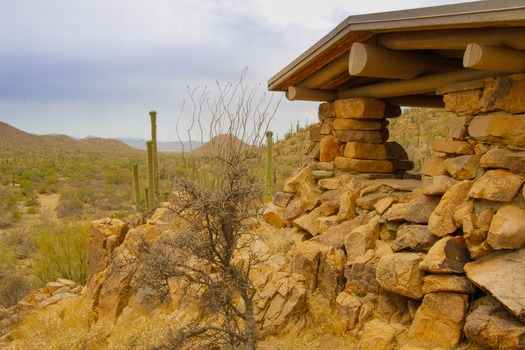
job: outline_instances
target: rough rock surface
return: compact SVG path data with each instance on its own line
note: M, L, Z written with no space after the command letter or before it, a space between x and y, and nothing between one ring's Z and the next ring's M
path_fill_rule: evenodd
M525 248L518 249L520 250L495 252L465 265L465 271L469 279L480 288L491 295L500 302L519 320L525 324L525 268Z
M465 318L468 307L468 298L465 294L446 293L440 292L425 295L421 306L417 309L414 320L409 330L409 337L415 341L426 342L448 348L456 348L460 342Z

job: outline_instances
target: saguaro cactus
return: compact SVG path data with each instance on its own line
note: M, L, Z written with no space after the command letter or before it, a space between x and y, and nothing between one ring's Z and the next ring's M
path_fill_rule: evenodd
M155 201L154 180L155 174L154 176L154 171L153 148L153 143L151 140L147 142L147 153L148 159L147 178L148 182L147 203L148 204L147 209L148 211L152 210L156 205Z
M159 195L159 164L158 160L157 139L157 131L156 118L157 114L154 110L150 112L151 130L151 137L153 157L153 172L154 176L153 180L154 182L154 186L149 188L154 190L154 195Z
M140 187L138 171L138 163L137 165L136 163L132 165L133 178L134 194L134 198L136 209L137 211L142 212L143 210L141 198Z
M271 190L273 182L273 131L266 131L267 145L267 155L266 166L265 189L265 196L268 201L271 196Z

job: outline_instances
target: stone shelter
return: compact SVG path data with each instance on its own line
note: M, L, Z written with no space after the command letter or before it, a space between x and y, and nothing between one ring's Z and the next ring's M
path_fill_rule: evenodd
M360 349L390 349L403 335L413 342L454 349L465 339L487 348L525 349L525 131L525 3L517 0L495 0L355 16L349 17L268 81L269 91L284 92L288 99L318 102L319 122L310 128L310 156L314 161L287 181L265 212L266 221L276 227L294 227L306 233L292 254L291 271L305 275L307 289L317 289L336 305L350 332L360 336ZM455 114L445 138L433 142L434 156L424 162L420 176L410 171L413 166L402 146L389 140L388 119L401 116L401 107L421 107L442 108Z

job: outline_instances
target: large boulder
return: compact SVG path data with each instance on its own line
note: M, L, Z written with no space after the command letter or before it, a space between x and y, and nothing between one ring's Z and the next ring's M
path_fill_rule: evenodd
M419 253L397 253L389 255L383 256L379 261L377 265L376 276L377 281L381 287L388 291L416 299L420 298L424 295L422 291L424 272L420 270L419 265L423 258L423 255Z
M470 261L470 256L465 244L463 237L459 236L455 237L451 236L445 236L431 247L428 253L420 264L420 269L433 273L463 273L465 264Z
M523 323L525 323L525 268L525 248L513 251L500 251L492 253L477 260L469 263L465 265L465 271L469 279L480 288L495 298L512 314Z
M470 136L481 142L494 143L501 143L513 148L521 149L525 149L525 114L513 115L501 112L497 112L491 114L476 116L471 122L468 129Z
M492 219L488 233L487 242L493 249L517 249L525 244L525 209L519 207L514 205L506 205L499 208Z
M514 319L501 305L498 301L488 295L475 302L472 312L467 316L464 329L465 334L470 341L476 344L492 349L501 349L516 350L525 348L525 325Z
M409 338L419 342L429 343L446 348L455 348L460 344L466 313L468 309L468 295L462 294L440 292L425 295L422 304L417 310L414 320L409 330Z
M428 222L429 230L436 236L441 237L453 233L459 228L454 218L454 214L460 205L467 200L469 191L472 185L472 181L462 181L451 187L443 196L435 209L430 216Z
M481 178L476 181L470 190L469 196L474 198L485 199L493 201L504 202L511 201L519 191L525 181L525 177L513 173L505 170L495 169L486 172Z

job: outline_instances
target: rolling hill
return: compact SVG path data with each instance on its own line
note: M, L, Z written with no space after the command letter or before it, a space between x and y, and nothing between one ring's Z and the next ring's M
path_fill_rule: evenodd
M140 152L138 149L131 147L120 141L112 139L108 139L96 137L90 137L78 140L66 135L37 135L25 132L13 127L6 123L0 121L0 148L5 149L11 149L15 148L26 149L52 149L71 150L119 152L119 153L128 152Z

